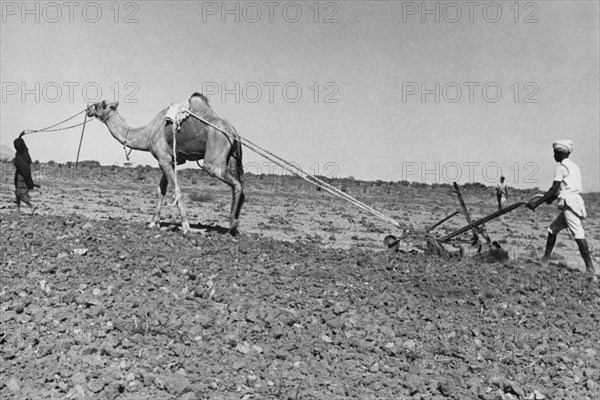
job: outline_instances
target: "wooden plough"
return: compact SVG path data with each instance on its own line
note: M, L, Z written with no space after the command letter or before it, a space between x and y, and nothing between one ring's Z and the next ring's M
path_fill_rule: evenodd
M508 258L508 253L502 249L499 243L492 240L482 227L482 225L527 204L529 202L517 202L491 214L477 220L473 221L461 195L458 184L454 181L454 188L457 195L461 208L437 222L423 230L411 230L399 237L393 235L389 235L385 237L383 242L385 247L392 251L398 251L402 241L410 237L414 237L420 241L426 243L426 252L436 254L443 257L455 255L462 257L465 252L463 244L470 244L478 247L477 253L481 254L484 243L480 241L479 236L484 238L487 249L487 253L496 259L501 260ZM467 222L467 225L442 237L437 237L430 233L434 229L461 212L463 213ZM458 236L471 230L473 234L472 240L468 241L454 239ZM447 248L449 245L452 249Z

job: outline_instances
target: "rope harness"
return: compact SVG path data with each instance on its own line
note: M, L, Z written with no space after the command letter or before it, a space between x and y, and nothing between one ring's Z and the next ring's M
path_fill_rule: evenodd
M126 146L124 143L123 145L123 149L125 153L126 160L129 162L130 160L130 155L133 150L131 147L128 152ZM114 113L108 115L105 119L101 120L101 122L106 124L106 120L107 121L113 116L118 114L118 112L114 112ZM128 126L125 135L125 143L127 140L129 131L129 127ZM123 119L119 114L119 116L123 121Z
M19 137L21 137L28 134L40 132L54 132L61 131L74 128L79 126L83 126L82 128L81 135L78 148L75 165L77 166L78 162L83 138L87 121L87 114L84 115L84 121L81 123L60 128L55 128L56 126L61 125L70 120L87 111L87 108L66 119L57 123L41 129L37 130L26 130L22 131Z
M66 122L87 111L87 109L85 109L79 112L72 116L60 122L38 130L25 130L21 132L20 136L22 136L33 133L42 132L53 132L65 130L80 126L85 125L87 117L84 120L84 122L77 124L61 128L51 129Z
M174 182L176 191L179 189L177 175L177 134L179 131L183 122L190 114L189 107L186 103L181 104L172 104L167 111L165 118L172 122L173 146L173 156ZM177 201L178 193L176 193L175 196L174 206Z

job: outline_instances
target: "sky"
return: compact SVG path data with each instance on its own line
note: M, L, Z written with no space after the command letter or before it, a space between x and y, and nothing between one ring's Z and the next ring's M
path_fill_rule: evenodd
M510 187L548 189L554 176L552 141L568 138L576 144L571 159L582 168L584 191L600 191L599 1L510 1L491 2L401 1L154 1L40 2L2 1L0 144L9 146L22 130L44 128L80 112L89 103L101 100L119 101L119 112L131 126L143 126L168 105L185 101L193 91L206 93L216 113L230 121L242 136L311 173L330 177L431 183L478 182L493 186L503 174ZM63 162L75 161L82 128L24 136L34 160ZM123 149L99 120L87 123L79 160L97 160L106 165L126 163ZM246 148L244 155L245 170L255 173L286 173ZM158 165L149 153L133 151L132 163ZM82 114L68 123L83 122Z

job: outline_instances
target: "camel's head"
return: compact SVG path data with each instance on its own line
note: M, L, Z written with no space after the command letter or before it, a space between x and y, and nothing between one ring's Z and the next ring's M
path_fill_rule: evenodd
M119 104L118 102L108 103L106 101L102 101L97 103L92 104L87 107L87 117L94 117L99 119L104 122L112 115L115 113Z

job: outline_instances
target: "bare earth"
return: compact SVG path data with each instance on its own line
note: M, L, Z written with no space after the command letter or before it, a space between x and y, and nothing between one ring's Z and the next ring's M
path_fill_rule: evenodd
M400 254L384 251L381 240L388 234L401 234L396 228L304 182L288 177L247 177L247 202L242 213L240 236L233 238L226 233L230 196L228 187L195 171L180 172L190 222L199 232L185 236L179 232L176 208L164 205L162 229L146 229L155 205L156 169L38 167L33 179L43 187L31 194L39 209L34 216L15 214L11 164L1 163L0 222L2 242L0 398L31 399L348 399L595 399L600 390L600 285L584 275L575 243L562 232L549 269L536 265L545 243L545 228L558 213L554 206L541 206L535 213L522 208L486 224L487 233L510 253L509 261L490 263L475 256L445 260L418 251L418 243L404 243ZM406 225L423 228L460 208L450 185L431 186L337 180L332 184ZM585 195L589 217L584 224L595 263L600 263L600 195ZM474 219L496 211L490 189L472 185L461 190ZM440 236L466 224L460 215L433 231ZM508 203L525 199L534 192L517 192Z

